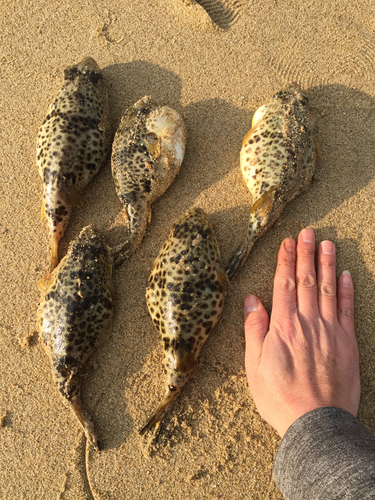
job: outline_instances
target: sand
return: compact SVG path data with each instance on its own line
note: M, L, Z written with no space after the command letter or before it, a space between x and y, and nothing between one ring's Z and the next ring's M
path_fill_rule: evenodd
M47 272L50 256L47 226L40 218L42 185L35 162L36 136L50 103L60 88L63 69L90 54L103 69L109 93L113 134L126 108L147 94L182 113L188 132L186 155L181 170L171 187L152 207L152 220L139 251L128 260L114 276L116 303L113 321L99 343L83 386L83 403L94 423L103 449L89 456L88 471L95 499L282 499L272 479L272 467L280 437L259 417L248 389L244 370L243 297L250 292L258 295L270 311L277 250L284 237L296 236L304 226L314 227L318 242L328 238L337 244L337 273L350 269L356 289L356 330L360 352L362 391L359 419L375 433L374 401L375 391L375 235L373 202L375 194L375 11L373 2L344 0L322 3L305 0L180 0L103 0L1 1L0 102L0 200L0 329L0 499L52 499L75 500L91 498L85 468L85 439L75 419L58 394L36 330L36 312L39 296L36 282ZM218 238L224 266L244 237L251 201L238 166L242 138L249 129L253 112L278 90L292 82L298 82L307 93L318 126L317 139L321 153L314 180L308 190L289 204L274 227L258 241L242 270L230 286L222 318L202 350L196 376L188 383L167 420L158 447L149 450L137 432L160 400L163 390L161 342L146 308L145 289L151 265L173 224L190 206L200 206L210 215ZM75 209L61 245L61 256L82 227L92 222L105 234L110 245L119 244L126 232L108 161L85 191L83 208Z

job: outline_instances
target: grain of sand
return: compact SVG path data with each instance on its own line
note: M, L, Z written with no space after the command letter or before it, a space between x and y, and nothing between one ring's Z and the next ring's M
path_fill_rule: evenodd
M280 438L258 415L247 387L243 364L244 348L242 299L249 291L258 295L270 311L277 250L284 237L296 236L303 226L315 228L318 242L329 237L337 246L338 273L350 269L356 289L356 324L361 364L362 394L359 418L374 433L375 357L375 254L374 201L375 193L375 11L373 2L344 0L321 3L308 0L164 0L49 0L1 1L0 103L0 197L1 302L0 315L0 499L53 499L76 500L90 498L84 467L84 439L76 420L60 399L52 378L48 361L36 334L37 280L46 273L49 262L48 232L40 213L42 187L35 161L35 138L48 106L60 88L63 68L90 54L102 66L109 91L112 127L114 133L126 108L147 94L179 111L185 119L188 135L186 155L180 173L168 191L152 207L152 220L140 249L115 275L116 306L113 321L101 340L84 383L84 404L96 426L103 450L90 456L89 471L96 499L278 499L282 498L272 479L272 466ZM178 399L157 448L149 452L137 432L161 398L163 389L160 340L148 314L144 294L151 263L169 232L172 224L191 206L200 206L212 217L225 265L245 235L250 200L239 170L239 153L243 135L248 131L254 111L281 88L296 80L307 92L318 127L317 141L322 152L311 187L286 207L279 222L257 243L241 272L230 287L222 318L201 352L199 370ZM125 229L108 162L84 192L84 207L75 209L61 247L61 256L84 225L95 224L114 246L122 240Z

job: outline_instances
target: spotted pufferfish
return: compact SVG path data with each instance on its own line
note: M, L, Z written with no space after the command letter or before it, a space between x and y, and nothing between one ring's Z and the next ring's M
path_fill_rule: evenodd
M162 402L140 431L141 435L151 431L156 436L161 422L173 404L195 368L198 355L210 332L218 321L223 308L227 278L224 270L219 263L220 255L216 238L207 216L201 208L193 208L186 213L175 225L155 261L148 283L146 294L146 300L151 317L162 338L164 357L165 393Z
M297 88L278 91L268 104L262 106L255 112L252 122L252 129L244 136L240 157L240 163L243 176L247 186L253 198L247 234L245 241L231 259L226 269L229 280L233 278L246 259L256 240L268 230L280 215L286 204L308 187L314 173L317 154L317 148L313 132L313 121L308 108L308 98Z
M97 340L112 315L113 304L112 271L112 254L103 237L93 230L91 226L87 226L81 232L78 238L71 243L66 255L50 275L39 285L42 293L38 311L38 327L44 347L51 361L53 374L61 394L76 415L89 441L97 448L97 441L92 422L82 411L80 394L81 380L86 363L92 353Z
M146 96L138 101L125 112L115 136L112 149L112 172L117 194L123 206L123 210L129 225L129 236L126 242L112 249L116 267L139 246L143 238L151 213L151 204L166 191L179 171L184 156L186 139L186 131L184 123L179 114L168 106L160 106L151 96Z
M94 59L87 57L77 64L64 69L63 86L56 98L50 106L47 116L38 132L37 143L37 162L43 183L43 199L41 216L47 219L50 233L52 251L51 272L58 263L58 248L59 242L65 231L72 207L82 205L81 192L100 169L106 159L111 137L109 122L108 97L102 73Z

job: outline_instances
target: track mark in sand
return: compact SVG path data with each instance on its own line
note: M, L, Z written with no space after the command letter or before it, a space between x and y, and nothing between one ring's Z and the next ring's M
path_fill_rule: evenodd
M282 81L282 84L292 83L296 83L302 87L300 88L308 88L313 86L324 85L328 84L329 80L329 75L323 74L316 71L316 68L314 63L307 60L296 59L291 55L289 59L283 58L278 59L274 57L269 57L267 62L271 68L275 71Z
M314 59L314 53L310 59L306 53L304 58L300 54L300 48L304 41L297 37L292 41L291 39L288 49L283 51L279 57L275 54L265 54L265 58L269 66L277 75L281 81L281 85L293 84L297 84L302 88L308 88L313 86L326 85L329 81L330 75L325 72L320 72L317 67L317 63Z
M360 78L364 80L371 80L374 78L375 66L375 45L369 40L365 40L362 45L361 49L357 51L354 55L348 55L340 61L340 74L352 75L357 78Z
M237 20L240 14L241 8L245 3L246 0L195 0L208 14L214 23L220 28L224 30L228 30Z
M349 46L345 28L342 35L338 35L335 50L335 55L328 64L313 52L301 56L300 47L303 46L304 40L295 39L293 43L279 57L275 54L265 54L265 58L268 64L275 72L283 85L294 82L298 83L303 89L315 86L326 85L344 77L348 84L358 84L364 81L373 81L375 71L375 38L368 33L364 34L355 29Z

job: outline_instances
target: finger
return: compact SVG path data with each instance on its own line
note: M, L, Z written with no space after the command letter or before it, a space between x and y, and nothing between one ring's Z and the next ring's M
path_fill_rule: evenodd
M349 271L344 271L340 277L338 283L338 319L339 323L345 332L351 337L355 338L354 315L354 289L352 279Z
M337 307L336 284L336 253L334 244L329 241L323 241L320 245L318 255L318 303L320 312L322 319L332 323L337 319Z
M272 320L277 320L286 316L290 317L294 316L297 312L295 277L296 253L296 244L293 238L289 238L284 240L279 250L277 267L274 281L273 302Z
M316 272L314 259L315 249L315 235L312 229L308 228L301 231L298 239L297 252L296 274L297 294L297 307L300 318L309 322L317 318L319 314L317 292Z
M255 295L251 295L244 298L244 315L245 313L244 324L246 345L245 364L246 370L251 367L255 366L259 363L262 353L263 343L269 327L269 317L261 301Z

